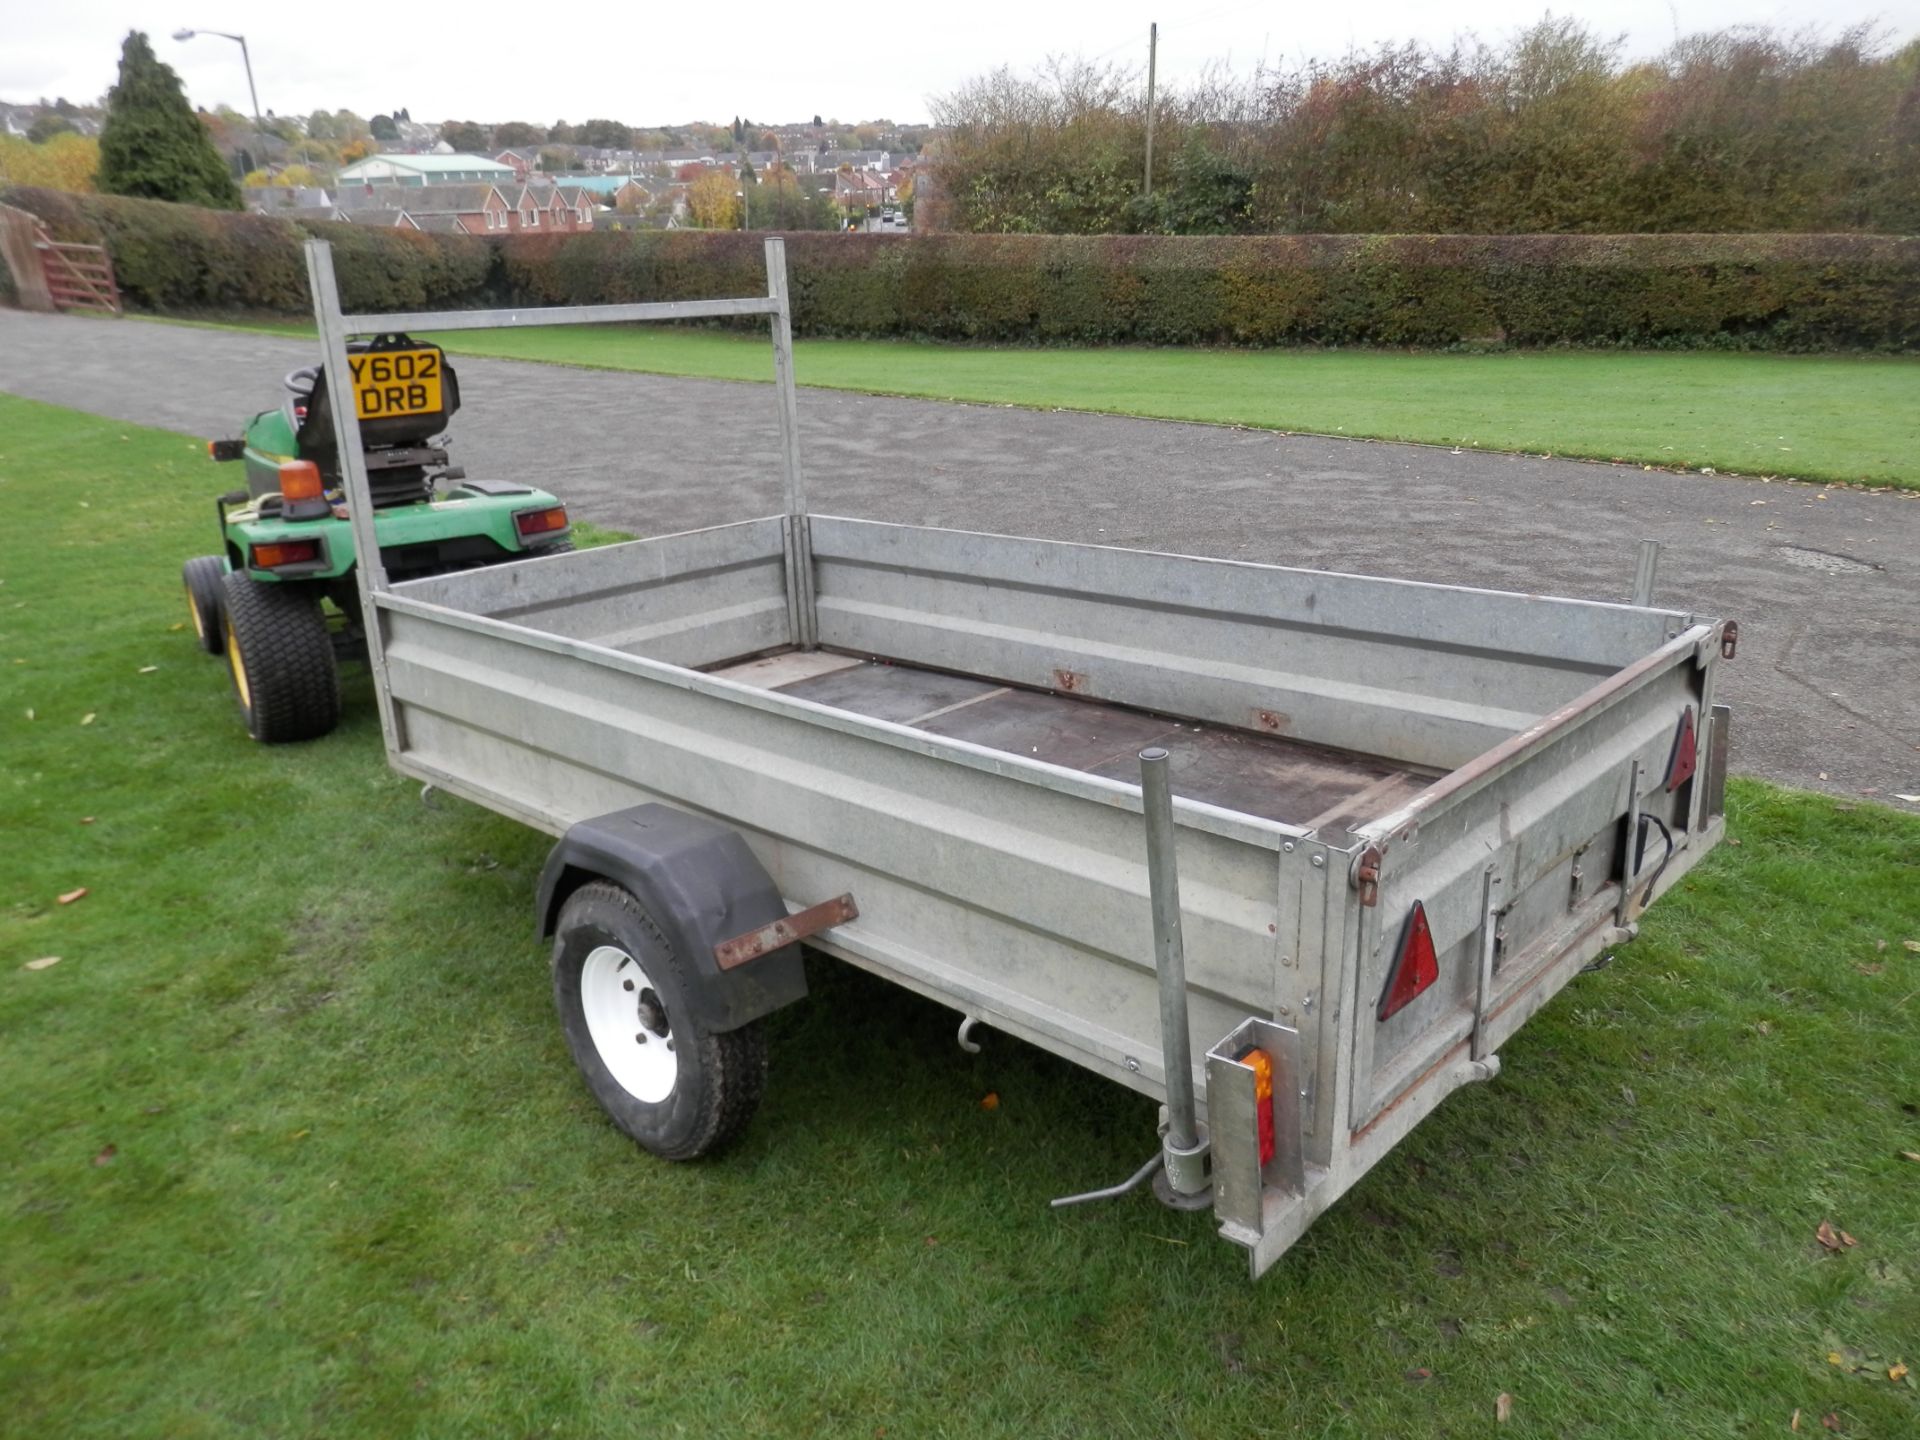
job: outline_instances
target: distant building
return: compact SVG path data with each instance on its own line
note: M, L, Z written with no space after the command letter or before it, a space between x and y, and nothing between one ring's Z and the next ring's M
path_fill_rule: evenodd
M493 157L495 162L510 167L517 181L524 183L534 166L534 159L516 150L508 149Z
M418 229L445 229L441 222L427 223L435 216L453 217L465 233L479 235L507 233L516 228L514 210L500 188L488 183L402 186L365 181L354 187L341 186L336 192L338 207L352 216L355 223L366 223L358 218L361 213L383 211L388 214L405 213Z
M247 209L254 213L296 216L304 214L309 218L323 216L335 208L335 200L326 189L315 187L283 186L248 186L243 189L243 198Z
M341 169L337 178L342 188L360 184L408 186L473 183L510 184L517 180L513 166L470 154L408 154L384 153L367 157Z

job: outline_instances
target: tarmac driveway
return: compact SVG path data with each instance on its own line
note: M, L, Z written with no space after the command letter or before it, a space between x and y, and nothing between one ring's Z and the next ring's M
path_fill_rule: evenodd
M1166 550L1474 586L1624 600L1641 537L1663 543L1659 601L1741 621L1740 655L1726 668L1720 697L1736 706L1732 759L1738 770L1798 786L1874 797L1913 812L1896 794L1920 794L1920 498L1562 461L1079 414L894 399L803 388L799 400L810 507L817 512ZM454 455L474 477L522 478L559 492L580 516L641 534L658 533L774 512L780 508L774 397L770 387L460 358L464 408L454 426ZM248 413L278 403L280 375L318 358L313 343L153 323L0 313L0 391L201 435L235 434Z

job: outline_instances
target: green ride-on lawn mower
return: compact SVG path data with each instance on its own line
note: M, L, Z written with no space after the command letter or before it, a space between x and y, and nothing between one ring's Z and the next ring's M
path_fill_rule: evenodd
M196 557L184 565L183 579L195 634L207 654L225 654L247 730L256 740L269 744L317 738L333 730L340 716L339 660L364 658L362 611L356 589L354 537L347 516L330 395L322 367L311 365L285 376L289 399L279 408L254 415L241 438L210 441L212 459L244 462L247 484L218 498L221 554ZM460 402L457 377L439 347L396 334L349 342L348 350L382 561L396 582L572 549L566 508L552 494L518 483L470 480L448 461L443 435Z

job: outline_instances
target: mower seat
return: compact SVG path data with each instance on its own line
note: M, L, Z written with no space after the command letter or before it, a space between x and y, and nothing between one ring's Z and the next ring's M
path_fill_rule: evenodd
M397 333L348 343L350 362L395 351L429 351L437 358L440 382L440 404L437 409L361 420L360 425L370 486L376 508L420 500L432 492L427 470L447 465L447 451L428 442L444 434L460 404L458 377L439 347ZM329 491L343 484L325 368L317 372L295 435L300 457L315 462Z

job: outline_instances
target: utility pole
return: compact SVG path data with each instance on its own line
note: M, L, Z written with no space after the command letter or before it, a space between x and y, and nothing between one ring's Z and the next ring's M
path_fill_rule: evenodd
M1151 197L1153 177L1154 106L1157 51L1157 21L1150 24L1149 64L1146 109L1145 170L1143 192L1146 197Z

